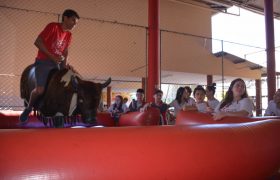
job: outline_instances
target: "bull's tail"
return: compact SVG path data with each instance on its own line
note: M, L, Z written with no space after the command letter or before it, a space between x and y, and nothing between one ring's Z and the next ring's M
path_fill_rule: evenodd
M33 66L33 64L32 64L28 66L24 69L24 70L21 76L20 83L20 95L22 99L26 99L28 101L30 94L28 84L29 84L28 81L29 73L31 69Z

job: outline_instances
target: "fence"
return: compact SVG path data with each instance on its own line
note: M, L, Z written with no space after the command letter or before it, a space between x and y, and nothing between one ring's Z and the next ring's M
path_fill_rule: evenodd
M96 82L104 82L108 77L112 77L112 83L111 83L113 94L122 94L128 96L138 88L142 88L142 78L146 77L147 39L147 32L145 27L97 19L85 18L81 18L77 27L73 33L73 41L69 51L69 63L82 75L84 79ZM0 109L22 110L24 102L20 99L19 84L21 73L28 65L33 63L37 52L37 48L33 44L37 36L49 22L57 22L60 18L59 14L15 8L0 7L1 19L1 41L0 56L1 60L0 73ZM106 100L106 88L103 94L103 99Z
M82 17L79 21L77 28L73 32L73 41L70 50L69 61L80 73L85 79L97 82L104 82L108 77L112 77L112 97L120 94L130 99L135 98L135 90L142 87L142 79L147 77L147 27L138 25L121 23L104 19L86 18ZM226 52L261 65L265 65L265 51L263 48L250 46L236 43L223 41L195 35L165 30L160 30L160 44L161 52L160 56L161 76L161 82L164 93L164 101L169 102L175 98L177 87L189 85L193 90L196 85L206 85L206 74L200 72L218 72L213 74L213 80L217 85L216 97L221 100L225 92L229 86L230 81L239 76L229 76L226 66L228 62L223 56L216 57L214 53L221 52ZM1 42L0 47L0 57L1 61L0 72L0 110L22 110L23 106L23 102L20 97L19 88L19 84L21 73L26 66L33 63L37 52L37 48L33 44L37 36L47 23L52 22L56 22L61 18L59 14L54 13L7 7L0 7ZM255 97L255 88L254 79L245 78L250 96ZM247 64L237 63L233 63L239 70L251 68ZM262 87L263 97L267 95L265 76L262 80ZM209 61L218 65L212 69L208 67ZM106 88L103 93L103 100L106 104ZM279 56L279 47L275 50L277 60ZM278 76L277 87L279 88L280 81ZM267 100L263 99L263 109ZM202 59L206 61L199 61Z

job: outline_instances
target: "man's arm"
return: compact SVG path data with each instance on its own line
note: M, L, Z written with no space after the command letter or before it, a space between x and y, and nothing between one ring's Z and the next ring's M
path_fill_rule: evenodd
M77 69L73 69L75 68L69 64L67 64L68 58L68 48L66 48L63 53L64 60L62 62L61 60L60 66L62 69L65 68L69 69L78 74L80 74L75 70Z
M57 63L61 62L63 58L61 57L57 57L50 53L43 42L42 38L39 36L38 36L34 43L34 45L48 57L52 60Z
M248 117L249 114L250 113L245 110L240 110L242 111L232 112L222 112L214 113L213 118L215 120L220 120L224 118L224 117L231 116L235 116Z
M60 66L64 68L67 68L68 52L68 48L66 48L63 53L64 60L61 62ZM71 68L70 67L70 69L71 69ZM72 69L73 69L73 68L72 67Z

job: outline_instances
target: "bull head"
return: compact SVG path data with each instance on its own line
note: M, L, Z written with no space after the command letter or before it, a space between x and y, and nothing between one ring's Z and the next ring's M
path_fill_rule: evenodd
M80 77L74 77L76 78L72 78L72 86L74 89L78 94L78 99L77 106L82 116L82 119L84 123L91 124L91 125L96 124L96 119L97 109L99 105L101 97L102 89L108 86L111 82L111 78L110 78L104 83L95 83L90 81L86 81L79 78Z

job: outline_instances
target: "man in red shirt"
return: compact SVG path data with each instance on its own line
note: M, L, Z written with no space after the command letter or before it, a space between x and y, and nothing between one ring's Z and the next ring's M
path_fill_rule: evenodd
M62 23L49 23L45 28L39 35L36 40L34 44L38 49L38 53L35 62L35 66L36 86L34 90L32 91L28 105L21 114L19 119L21 123L26 123L29 115L32 110L34 104L40 95L44 94L45 87L47 80L49 72L53 69L60 68L67 68L66 63L68 55L68 48L71 41L72 35L70 31L75 27L78 21L79 17L78 13L70 9L68 9L63 12L62 19Z

